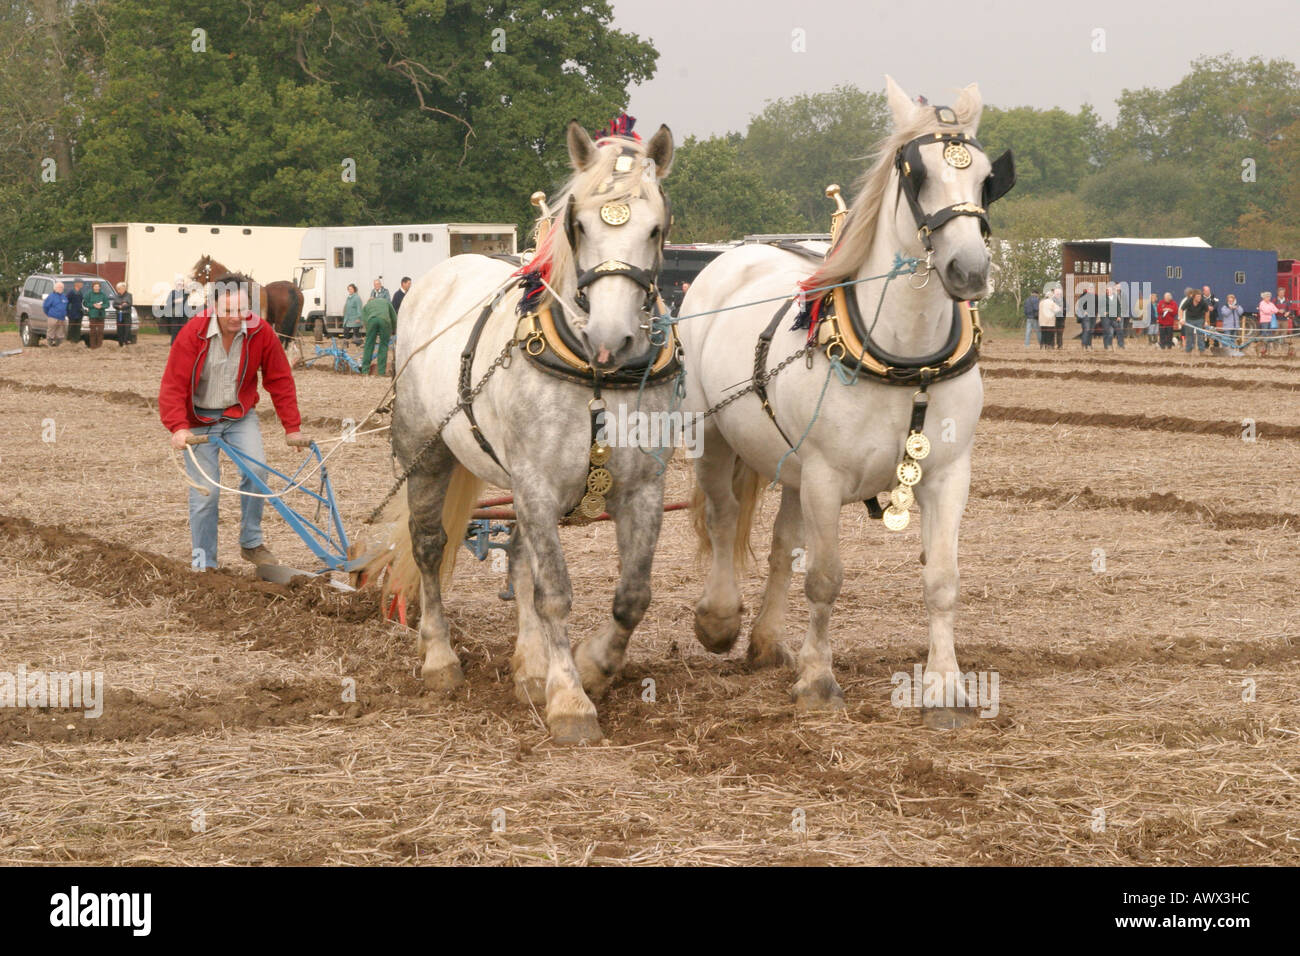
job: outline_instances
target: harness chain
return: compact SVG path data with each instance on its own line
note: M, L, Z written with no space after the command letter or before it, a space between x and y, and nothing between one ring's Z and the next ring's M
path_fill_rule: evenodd
M515 340L511 339L469 393L451 409L437 425L433 434L418 451L407 468L399 475L391 488L381 501L373 510L364 523L373 524L379 517L384 509L439 439L445 428L458 412L463 411L477 397L498 368L508 367L511 361L510 354L519 343Z

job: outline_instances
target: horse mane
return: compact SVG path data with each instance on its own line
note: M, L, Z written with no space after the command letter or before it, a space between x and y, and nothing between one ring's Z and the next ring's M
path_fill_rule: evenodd
M859 178L853 187L857 194L847 213L839 239L820 267L799 286L805 290L830 285L854 277L869 257L881 210L887 199L887 191L897 150L912 140L927 134L949 131L953 128L940 123L932 108L916 108L909 123L895 129L882 140L873 156L874 162ZM960 127L970 127L979 107L978 99L968 90L962 90L953 107Z
M656 173L646 168L647 144L634 138L610 136L598 140L596 155L584 169L577 170L561 188L551 203L552 214L549 219L539 220L534 230L534 242L543 221L549 224L547 235L539 244L532 260L516 274L537 273L567 298L573 291L576 281L574 251L569 242L565 226L569 200L572 196L579 211L613 202L627 202L632 199L659 196ZM615 173L614 163L626 150L631 150L634 156L633 168L623 173ZM647 184L657 187L648 190Z

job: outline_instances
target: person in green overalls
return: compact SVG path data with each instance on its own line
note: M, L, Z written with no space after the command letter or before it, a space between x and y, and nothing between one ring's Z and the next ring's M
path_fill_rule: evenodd
M93 282L89 293L85 295L83 301L85 313L89 328L89 338L88 345L90 349L99 349L103 344L105 320L109 300L102 288L100 282Z
M356 285L349 283L347 287L349 292L345 305L343 316L343 339L345 343L352 341L354 337L360 342L362 331L362 308L363 304Z
M361 366L363 374L370 374L370 366L377 339L378 341L378 371L380 375L387 375L387 361L389 349L389 340L392 334L396 316L390 300L386 298L374 297L367 302L362 311L362 320L366 331Z

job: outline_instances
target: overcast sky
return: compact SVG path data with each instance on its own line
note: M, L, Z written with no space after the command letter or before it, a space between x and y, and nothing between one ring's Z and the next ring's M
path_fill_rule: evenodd
M678 138L742 130L768 100L850 83L868 90L883 90L883 75L889 73L911 94L923 93L936 104L949 102L951 89L977 81L987 103L1002 106L1060 107L1073 111L1088 101L1108 120L1114 120L1116 96L1125 88L1172 85L1186 73L1193 58L1223 53L1300 60L1300 0L1074 0L1058 6L1038 0L672 0L611 0L617 27L652 39L659 53L656 77L632 92L629 111L638 118L638 132L667 122ZM791 51L795 29L805 30L807 53ZM1104 29L1105 53L1092 52L1096 29Z

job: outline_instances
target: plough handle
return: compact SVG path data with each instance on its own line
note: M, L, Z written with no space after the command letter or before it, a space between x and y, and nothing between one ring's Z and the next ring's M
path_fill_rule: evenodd
M191 435L186 440L186 445L196 445L208 443L210 437L206 435Z
M286 443L293 447L308 448L312 445L313 441L311 438L304 436L297 439L288 439Z

